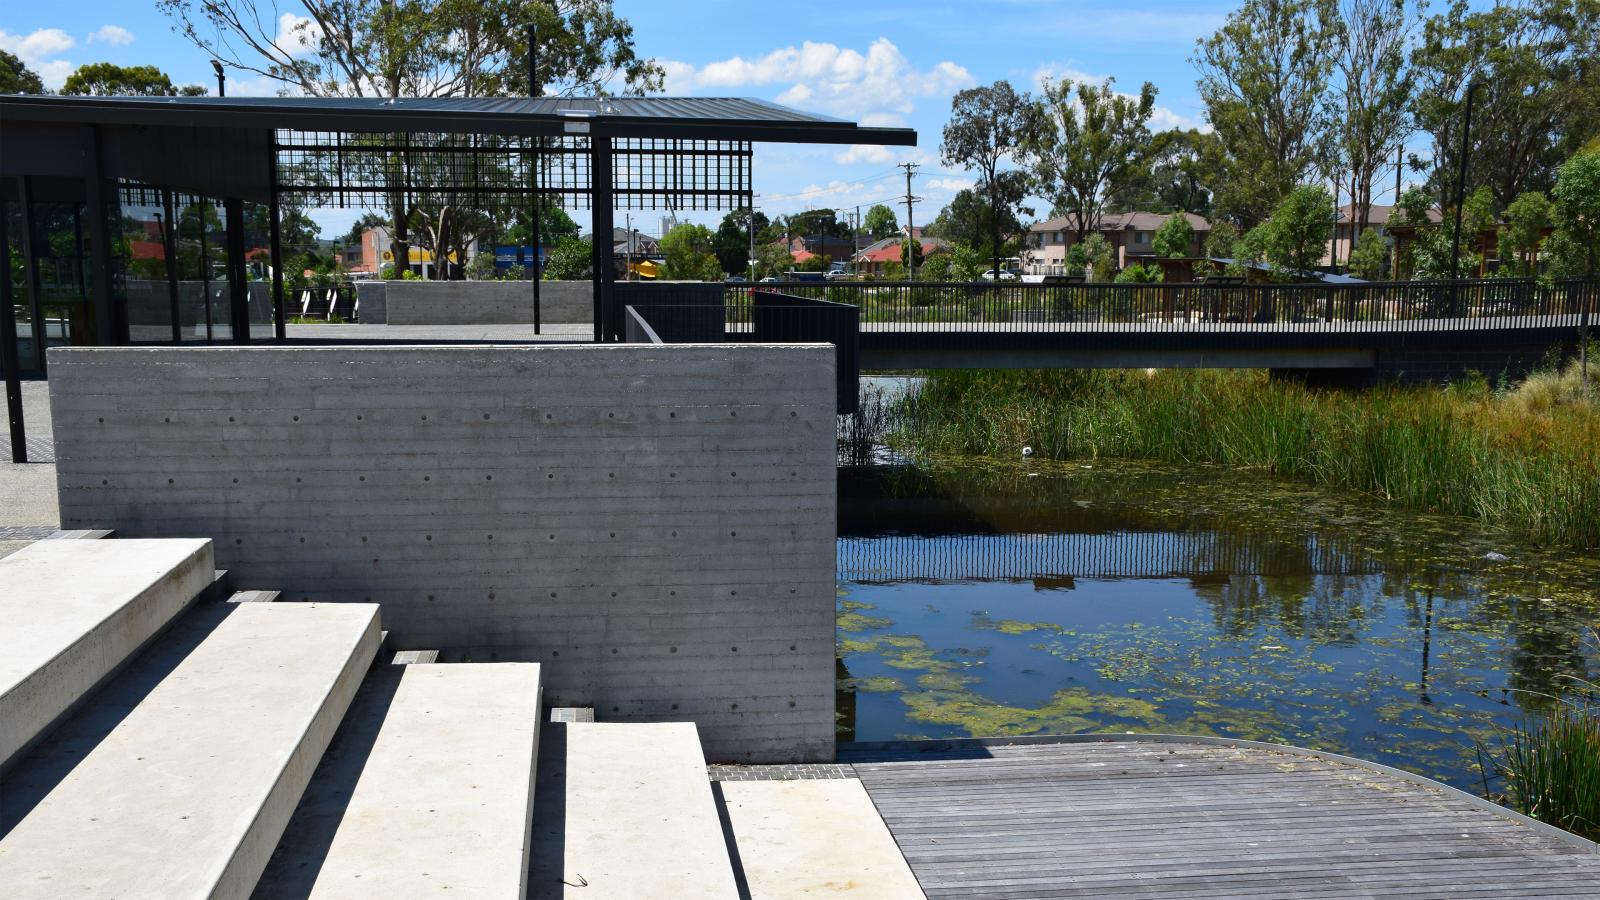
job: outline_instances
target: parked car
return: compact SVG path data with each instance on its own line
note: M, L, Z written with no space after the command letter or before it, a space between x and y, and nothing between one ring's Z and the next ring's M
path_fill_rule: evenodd
M995 270L991 268L985 271L981 276L981 280L992 281L1017 281L1019 276L1014 272L1004 270L1000 271L997 279L995 274Z
M836 280L848 280L854 278L853 274L842 269L834 269L825 273L824 278L829 281Z
M760 279L760 283L775 283L779 281L777 277L769 275Z
M725 283L746 283L747 279L741 275L730 275L725 278Z

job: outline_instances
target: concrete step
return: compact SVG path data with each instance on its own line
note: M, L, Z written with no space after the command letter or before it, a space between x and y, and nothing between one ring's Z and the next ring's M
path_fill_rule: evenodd
M195 539L154 540L40 540L0 560L0 618L10 639L0 659L0 769L8 766L77 703L83 699L212 584L215 575L211 541Z
M541 749L534 824L535 833L529 897L646 900L653 898L739 898L696 728L692 723L547 723Z
M445 897L520 900L525 897L541 698L539 664L522 663L382 665L369 674L320 765L254 894L259 898Z
M798 898L869 897L879 900L925 900L919 884L885 823L859 780L851 778L778 781L723 781L715 786L724 807L734 848L751 900L794 900Z
M376 604L221 603L197 605L9 772L0 802L0 883L8 900L78 896L133 898L244 897L252 890L377 649L379 632Z

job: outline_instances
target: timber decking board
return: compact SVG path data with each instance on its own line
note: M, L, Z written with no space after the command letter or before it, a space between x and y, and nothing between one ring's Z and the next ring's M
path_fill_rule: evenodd
M841 749L840 762L852 764L929 897L1043 898L1286 897L1600 897L1600 856L1477 806L1458 794L1418 784L1380 771L1326 759L1247 747L1133 741L968 747L932 751Z

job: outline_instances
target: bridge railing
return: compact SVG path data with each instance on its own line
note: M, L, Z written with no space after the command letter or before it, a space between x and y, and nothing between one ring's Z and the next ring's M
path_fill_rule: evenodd
M965 325L987 331L1149 330L1154 331L1232 329L1244 326L1274 330L1420 330L1579 327L1593 322L1600 303L1600 281L1495 278L1454 281L1367 282L1350 284L1088 283L1084 284L854 281L729 284L723 293L730 327L749 322L755 295L772 292L858 306L863 330L917 330L919 326Z

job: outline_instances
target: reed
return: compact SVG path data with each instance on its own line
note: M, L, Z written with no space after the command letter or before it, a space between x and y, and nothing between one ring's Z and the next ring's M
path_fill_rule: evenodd
M893 448L919 457L962 456L1017 457L1025 445L1041 456L1058 459L1127 458L1222 465L1364 492L1412 509L1476 517L1549 546L1600 548L1600 375L1592 370L1586 387L1573 366L1536 375L1516 389L1495 390L1479 378L1447 387L1379 387L1362 391L1318 390L1259 371L1185 370L957 370L937 374L898 403L886 441Z
M1491 765L1498 776L1504 779L1507 803L1525 815L1591 839L1600 839L1600 710L1574 702L1564 701L1510 729Z

